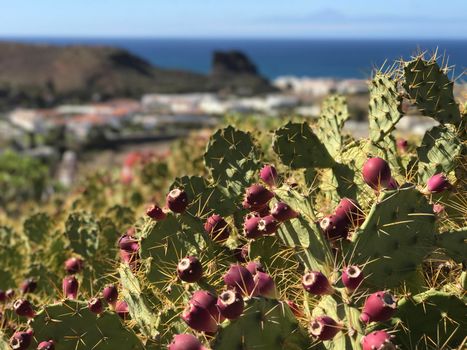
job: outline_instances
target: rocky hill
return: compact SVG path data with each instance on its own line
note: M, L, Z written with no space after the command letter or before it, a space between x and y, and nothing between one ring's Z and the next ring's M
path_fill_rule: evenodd
M148 62L124 50L110 47L70 46L63 47L44 45L21 44L8 42L0 42L0 105L47 105L61 102L84 101L93 98L122 97L138 97L145 93L157 92L170 93L213 91L251 95L275 90L267 81L258 74L256 68L244 54L238 52L215 53L213 59L213 68L211 74L205 75L179 70L169 70L153 66Z

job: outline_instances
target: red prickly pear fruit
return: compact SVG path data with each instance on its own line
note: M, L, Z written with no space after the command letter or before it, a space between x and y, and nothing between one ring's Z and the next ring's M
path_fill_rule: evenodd
M170 191L166 198L166 205L172 212L177 213L183 213L186 209L189 203L187 193L183 190L177 188Z
M292 219L298 217L299 214L290 207L290 206L283 202L277 202L274 206L271 211L271 215L277 220L281 222L287 221Z
M136 251L132 252L120 249L119 252L120 257L121 261L127 264L131 267L136 267L136 266L138 259L138 252Z
M360 206L357 201L345 197L341 199L341 200L333 213L337 216L346 216L352 226L357 227L361 226L364 221L365 217L363 212Z
M204 225L204 229L209 235L213 241L221 243L225 241L229 238L230 234L230 230L228 225L224 218L217 214L212 214L206 221Z
M444 211L445 213L445 208L442 204L436 203L434 204L433 205L433 213L439 215L443 213Z
M271 215L267 215L267 216L261 218L257 226L259 230L263 232L264 235L270 235L276 232L279 226L279 222Z
M32 330L27 330L29 331L19 331L14 333L13 335L10 339L9 343L12 349L17 350L24 350L28 349L32 341L33 334L34 334Z
M304 317L304 315L302 311L300 309L298 305L294 302L290 300L286 300L287 305L288 305L292 312L295 316L295 317L300 318Z
M196 305L192 303L189 303L182 313L181 317L185 322L188 326L197 331L199 331L211 333L215 333L217 330L217 323L215 319L211 316L208 310L200 306Z
M139 245L138 240L126 234L125 234L120 237L118 241L118 245L120 249L129 252L134 252L139 250Z
M224 319L220 312L220 311L216 304L217 302L217 297L213 294L208 291L203 290L199 290L194 292L190 300L191 304L195 305L207 310L211 316L217 323L221 323Z
M65 298L68 299L74 300L77 298L79 286L79 283L75 276L68 276L63 279L62 283L63 293Z
M396 346L391 342L391 338L393 337L386 332L381 330L377 330L364 336L361 340L362 350L396 350Z
M445 175L441 173L434 175L428 179L426 188L425 188L424 192L429 194L430 193L437 193L442 192L451 188L451 183L450 185L449 181Z
M121 301L117 301L115 305L115 311L119 316L121 319L125 320L129 319L129 310L127 302L123 300L119 300Z
M320 224L319 222L321 228L327 239L331 241L347 237L348 233L348 229L349 223L347 216L332 214L321 219Z
M5 303L7 299L6 293L2 290L0 290L0 303Z
M31 318L35 317L35 313L32 305L28 300L22 299L17 299L13 304L13 308L16 314L20 316Z
M278 185L278 180L279 180L276 168L272 165L265 165L260 171L260 176L261 180L269 186L274 187Z
M53 350L55 349L55 345L53 341L51 340L47 341L43 341L38 344L37 350Z
M258 216L262 218L266 216L270 215L270 209L268 205L265 205L265 206L258 209L254 212L252 212L256 215L254 216Z
M383 159L378 157L370 158L364 164L362 172L364 181L371 187L376 190L387 187L391 179L391 171L389 166L387 162Z
M108 304L115 305L119 295L117 287L114 285L110 284L103 288L102 295L104 299Z
M253 276L259 271L264 272L264 269L262 265L259 261L251 261L247 263L246 268Z
M22 293L23 294L32 293L36 290L37 286L37 282L32 278L28 278L21 284L20 289Z
M165 219L167 215L160 207L154 204L148 207L146 211L147 216L148 216L152 219L157 221L161 221Z
M395 190L399 188L399 184L392 176L391 178L387 185L386 189L389 190Z
M171 342L168 346L168 350L207 350L196 337L190 334L178 334L173 337L173 338Z
M222 293L218 298L217 302L217 306L219 309L221 314L226 318L231 320L236 319L243 313L244 307L244 302L241 295L239 293L232 290L227 290Z
M269 201L274 197L274 194L263 186L259 184L255 184L247 188L244 198L243 204L244 208L254 210L258 210L266 206Z
M401 139L397 139L396 144L398 150L402 153L406 153L408 150L408 141L400 138Z
M302 284L305 290L312 294L317 295L333 294L333 289L325 275L318 271L312 271L305 274L302 278Z
M310 333L316 338L322 341L330 340L334 338L341 329L341 325L338 324L335 320L328 316L324 315L323 316L319 316L313 319L310 324Z
M96 314L101 314L103 311L103 304L101 299L99 298L91 298L88 303L88 307L90 311Z
M359 286L362 282L364 278L364 276L362 270L358 267L360 266L352 265L344 268L342 274L342 281L347 290L352 291L358 288Z
M273 279L270 275L264 272L258 271L257 272L254 276L255 288L256 292L257 290L258 295L268 298L272 299L276 299L277 297L277 292L274 280Z
M258 228L259 224L262 219L260 218L262 217L254 216L246 216L243 226L243 232L245 237L249 239L255 239L260 237L263 233L264 232Z
M199 281L203 274L203 270L200 260L195 256L189 256L180 260L177 266L177 272L178 276L181 280L189 283L193 283Z
M15 290L10 288L11 289L7 289L5 293L7 300L10 300L14 298L15 296Z
M374 293L367 297L364 304L363 310L360 316L360 320L365 323L376 322L383 322L389 320L395 312L397 308L397 302L395 298L389 293L384 291L379 291Z
M243 295L249 296L253 296L253 293L256 292L255 287L255 283L252 274L245 267L238 264L232 264L229 269L227 273L223 276L224 282L228 287L235 290Z
M82 259L75 257L71 257L65 261L65 269L68 274L75 274L81 272L84 266L84 262Z

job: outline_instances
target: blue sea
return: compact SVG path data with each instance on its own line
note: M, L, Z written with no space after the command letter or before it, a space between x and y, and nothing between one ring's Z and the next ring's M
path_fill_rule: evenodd
M467 40L346 40L328 39L324 40L290 39L148 39L42 38L6 38L15 41L61 45L77 44L114 46L126 49L160 67L188 70L208 74L211 64L212 52L216 50L240 50L246 53L255 63L262 74L271 79L284 75L343 78L365 78L370 77L373 67L381 67L387 58L389 63L401 57L408 58L421 50L431 52L437 49L439 55L445 55L450 65L455 65L455 71L457 75L467 68Z

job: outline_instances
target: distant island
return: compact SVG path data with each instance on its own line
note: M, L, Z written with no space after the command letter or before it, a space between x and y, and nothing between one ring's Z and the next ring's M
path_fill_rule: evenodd
M244 53L238 51L218 52L213 53L211 72L206 75L180 70L165 69L151 65L149 62L122 49L102 46L59 46L0 42L0 108L4 109L13 106L48 106L66 102L83 102L91 100L103 100L116 97L131 97L138 98L148 93L214 92L247 96L276 91L268 80L261 76L255 66Z

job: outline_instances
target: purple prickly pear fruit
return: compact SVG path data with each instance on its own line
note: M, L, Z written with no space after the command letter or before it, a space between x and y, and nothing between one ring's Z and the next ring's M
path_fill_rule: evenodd
M319 316L313 319L310 324L310 333L316 338L322 341L330 340L334 338L337 333L341 330L341 326L335 320L328 316L324 315L323 316Z
M188 197L185 191L177 188L170 191L166 198L166 205L172 212L177 213L183 213L186 209L189 203L188 198Z
M191 304L195 305L207 310L211 316L217 323L221 323L224 319L220 312L220 311L216 304L217 300L216 296L208 291L203 290L199 290L194 292L190 300Z
M227 290L222 293L218 298L217 302L217 306L219 309L222 316L226 318L231 320L236 319L243 313L244 306L244 302L241 295L239 293L232 290Z
M157 221L161 221L165 219L167 215L160 207L154 204L148 207L146 211L147 216L148 216L152 219Z
M351 265L344 268L342 274L342 281L345 287L350 291L357 289L362 282L364 278L363 272L362 271L359 267L355 265Z
M254 276L255 288L255 289L259 295L263 296L264 297L273 299L277 298L277 292L274 280L273 279L270 275L264 272L259 271L258 270Z
M246 238L251 239L255 239L263 235L263 231L258 228L259 224L262 219L261 217L255 216L251 216L247 215L244 222L243 227L243 232Z
M378 157L370 158L365 162L363 168L362 173L364 181L371 187L376 190L387 187L391 179L391 171L389 166L387 162L383 159Z
M197 257L193 256L189 256L180 260L177 266L177 272L178 276L181 280L189 283L193 283L199 281L203 274L203 269L201 263Z
M364 336L361 340L362 350L396 350L396 346L391 342L391 338L394 338L386 332L381 330L377 330Z
M247 209L258 210L266 206L269 201L274 197L274 194L263 186L259 184L254 184L247 189L244 198L243 206Z
M302 284L305 290L312 294L317 295L333 294L333 289L325 275L318 271L312 271L305 274L302 278Z
M75 257L71 257L65 261L65 269L68 274L75 274L81 272L84 266L84 262L82 259Z
M65 298L68 299L74 300L77 298L79 286L79 283L75 276L71 275L73 276L68 276L63 279L62 283L63 293Z
M7 299L6 293L2 290L0 290L0 303L4 303Z
M251 261L246 264L246 268L253 276L259 271L264 272L264 269L262 265L259 261Z
M396 143L397 147L398 150L402 153L406 153L408 149L408 141L404 139L397 139Z
M232 264L229 269L227 273L223 276L224 282L228 287L235 290L243 295L252 296L256 292L255 287L255 283L252 274L245 267L238 264Z
M254 216L258 216L262 218L266 216L270 215L270 209L268 205L264 205L266 206L260 208L253 212L256 215Z
M443 213L444 211L445 213L445 208L442 204L436 203L434 204L433 205L433 213L439 215Z
M379 291L374 293L367 297L364 304L363 310L360 316L360 320L365 323L376 322L383 322L389 320L395 312L397 308L397 302L395 298L389 293L384 291Z
M88 303L88 307L90 311L96 314L101 314L103 311L103 304L101 299L99 298L91 298Z
M319 222L321 228L327 239L331 241L347 237L348 233L349 222L347 216L332 214L328 215L321 219L320 224Z
M51 340L47 341L43 341L38 344L37 350L54 350L55 348L54 342Z
M268 186L273 187L277 186L279 180L276 168L272 165L265 165L260 171L260 176L261 180L265 182Z
M102 292L102 295L104 299L108 304L116 306L115 305L115 304L117 301L119 295L117 287L114 285L110 284L110 285L105 286Z
M246 244L242 246L239 246L236 248L232 250L233 255L236 260L241 263L245 263L248 257L249 251L249 246L250 245Z
M139 245L138 241L134 238L125 234L124 235L120 237L118 241L118 245L120 249L129 252L134 252L139 250Z
M13 308L16 314L20 316L31 318L35 317L35 313L32 305L28 300L22 299L17 299L13 304Z
M127 302L123 300L119 300L121 301L117 301L115 305L115 311L119 316L121 319L125 320L129 319L129 310Z
M300 318L304 317L304 315L302 311L300 309L296 303L290 300L286 300L287 305L288 305L292 312L295 316L295 317Z
M190 302L187 306L183 312L181 316L182 318L188 326L197 331L201 331L211 333L215 333L217 330L217 323L215 319L211 315L208 310L200 306L194 304Z
M28 278L21 284L20 289L22 293L23 294L32 293L36 290L37 286L37 282L32 278Z
M388 183L386 189L391 190L395 190L399 188L399 184L392 176Z
M205 221L204 228L213 241L221 243L225 241L229 238L230 232L229 226L223 217L217 214L213 214Z
M346 216L349 221L351 225L355 227L359 227L363 222L365 218L364 214L360 206L356 200L343 197L334 211L334 215L339 216Z
M441 173L434 175L428 179L426 188L425 188L424 192L427 193L437 193L442 192L451 188L451 183L450 185L449 181L445 175Z
M121 261L127 264L131 267L136 267L138 260L138 251L135 251L133 252L120 249L119 252L120 257Z
M279 226L279 222L271 215L267 215L267 216L261 218L261 220L259 221L257 226L259 230L263 232L264 235L270 235L276 232Z
M11 289L7 289L5 293L7 300L12 300L15 296L15 290L10 288Z
M34 333L31 329L27 331L16 331L10 339L9 343L12 349L17 350L24 350L28 349L31 343Z
M178 334L173 337L173 338L171 342L168 346L168 350L207 350L196 337L190 334Z
M271 211L271 214L274 218L280 222L288 221L289 220L298 217L299 214L290 207L290 206L283 202L277 202L274 206Z

